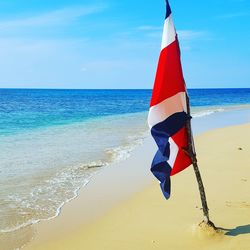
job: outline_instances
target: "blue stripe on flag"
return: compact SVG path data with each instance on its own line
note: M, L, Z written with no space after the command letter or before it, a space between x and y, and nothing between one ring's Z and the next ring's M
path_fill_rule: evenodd
M171 10L168 0L166 0L166 18L164 19L166 19L170 16L171 12Z
M151 133L159 148L153 160L151 167L151 171L154 175L160 182L161 189L166 199L168 199L170 196L171 187L170 176L172 168L167 162L169 159L170 153L170 149L169 138L180 130L185 125L187 120L191 118L184 112L177 112L169 117L163 121L157 124L151 128Z
M154 175L160 182L160 186L165 197L167 199L170 197L171 187L170 175L171 171L172 170L170 166L167 162L167 158L163 156L161 152L158 150L153 160L151 168L151 171Z
M170 137L179 131L185 125L187 120L191 118L184 112L179 112L172 115L163 121L157 124L151 128L151 133L153 137L156 142L159 149L162 155L168 158L169 158L170 153L169 144L169 137Z

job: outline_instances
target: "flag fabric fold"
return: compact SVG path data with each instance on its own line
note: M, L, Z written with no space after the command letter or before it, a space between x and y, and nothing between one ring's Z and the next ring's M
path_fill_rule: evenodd
M187 120L192 118L187 114L187 92L183 76L178 39L173 22L171 9L167 0L166 2L166 18L164 24L161 49L150 105L148 119L148 123L151 130L151 134L156 142L158 149L152 162L151 171L160 182L161 189L165 197L168 199L171 193L170 176L174 175L188 167L192 163L190 158L185 151L188 146L188 136L186 126Z

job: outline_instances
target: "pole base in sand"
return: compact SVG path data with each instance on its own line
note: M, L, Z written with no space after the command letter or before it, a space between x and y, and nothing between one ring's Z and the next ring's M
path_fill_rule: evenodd
M200 223L199 224L200 227L205 226L210 228L216 231L219 229L214 225L214 223L213 222L209 220L207 221L204 220Z

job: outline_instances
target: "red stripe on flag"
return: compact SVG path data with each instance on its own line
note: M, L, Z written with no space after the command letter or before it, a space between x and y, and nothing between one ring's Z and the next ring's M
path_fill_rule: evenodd
M190 157L181 149L189 147L188 146L188 139L186 127L184 127L171 137L177 145L179 149L175 162L173 168L171 172L171 176L174 175L188 167L192 163Z
M162 50L160 56L157 69L155 81L151 100L150 107L151 107L176 94L179 92L183 92L186 90L185 83L183 76L180 58L180 51L177 36L176 40L168 46Z

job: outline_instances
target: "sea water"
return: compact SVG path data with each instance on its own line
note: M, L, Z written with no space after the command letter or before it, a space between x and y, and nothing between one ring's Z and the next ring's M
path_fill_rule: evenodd
M148 130L146 118L151 94L151 90L46 90L24 89L0 89L0 236L21 237L19 231L41 220L49 219L58 215L62 206L68 201L76 197L79 189L88 183L96 173L113 162L126 159L134 148L141 143ZM190 89L189 93L193 117L204 117L215 113L247 108L250 103L250 89Z

